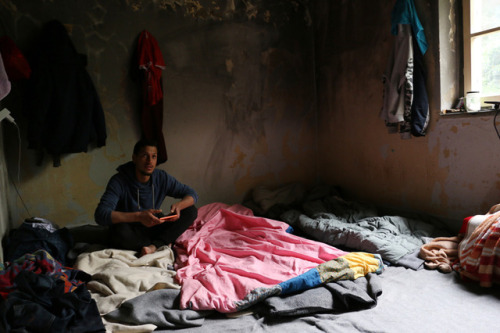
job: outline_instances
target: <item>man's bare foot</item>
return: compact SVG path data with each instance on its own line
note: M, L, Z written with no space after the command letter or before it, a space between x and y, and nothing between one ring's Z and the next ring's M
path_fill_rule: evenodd
M141 250L141 256L143 256L147 254L150 254L156 252L157 248L155 245L151 244L151 245L143 247Z

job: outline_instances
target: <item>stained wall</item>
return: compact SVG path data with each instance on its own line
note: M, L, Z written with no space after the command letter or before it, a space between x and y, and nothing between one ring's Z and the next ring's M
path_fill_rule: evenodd
M88 70L103 104L108 135L104 148L89 147L89 152L63 156L60 167L54 168L49 155L38 166L35 152L27 148L26 117L23 113L22 83L17 83L6 101L20 128L22 146L19 157L16 129L6 129L6 152L10 174L17 185L10 188L10 203L13 226L30 216L43 217L61 225L74 225L93 223L93 213L108 180L114 173L117 166L130 160L133 144L140 138L139 113L139 88L129 75L132 55L139 33L146 28L157 40L167 66L163 73L164 95L164 118L163 129L169 160L159 167L195 189L201 197L198 206L213 202L240 203L255 185L265 184L270 186L299 181L307 184L316 181L316 122L311 19L303 5L294 1L126 1L122 0L94 1L81 0L21 1L10 0L0 2L1 33L10 36L21 49L28 52L43 24L52 19L57 19L67 26L77 51L88 56ZM167 200L162 208L168 207L173 202Z
M415 210L449 218L451 226L457 229L463 216L484 212L499 200L500 184L498 138L493 126L494 114L444 117L439 115L441 109L450 107L460 95L460 43L458 1L414 0L429 44L425 59L428 75L426 84L430 103L431 120L427 136L402 140L398 135L389 134L379 116L382 103L382 79L394 41L390 33L390 18L393 2L353 0L323 1L167 1L61 1L10 1L0 2L1 29L26 49L43 23L54 18L72 26L71 36L77 49L89 57L88 70L96 86L105 111L108 137L106 147L64 157L61 168L53 168L50 159L36 167L34 154L22 140L20 174L18 169L17 132L11 128L5 129L7 162L11 176L18 179L19 197L11 185L9 197L13 224L30 215L45 217L64 225L90 223L93 219L93 210L116 166L129 160L133 144L140 136L137 107L138 91L128 75L129 62L136 37L143 28L149 30L158 40L167 64L163 77L165 98L163 127L170 159L161 167L195 188L200 194L200 204L215 202L238 203L255 186L261 184L272 186L289 182L326 183L339 186L351 197L405 210ZM20 126L22 139L26 136L23 116L19 111L23 99L15 89L7 101Z
M315 12L317 16L318 80L319 131L319 174L325 182L337 184L351 196L392 208L424 212L450 219L450 227L458 229L464 216L484 213L500 199L499 139L494 128L494 114L455 116L440 116L440 110L453 106L460 94L460 77L460 11L456 1L434 1L414 0L429 46L424 56L427 72L426 86L429 99L431 120L426 136L404 140L397 134L389 134L379 116L383 100L382 76L387 66L395 38L390 34L392 2L355 0L353 1L318 2Z

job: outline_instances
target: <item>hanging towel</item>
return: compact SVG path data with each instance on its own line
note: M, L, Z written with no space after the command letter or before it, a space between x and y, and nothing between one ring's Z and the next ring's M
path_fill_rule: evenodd
M151 106L158 104L163 99L162 82L162 72L165 68L164 60L156 40L148 31L144 30L140 35L138 44L139 54L139 68L145 72L144 76L145 80L145 98L148 105Z
M137 56L138 66L142 75L142 89L143 99L141 117L141 123L143 135L146 139L155 140L158 144L158 149L157 164L165 162L168 158L163 133L163 102L162 79L162 72L165 68L165 64L157 40L147 31L145 30L140 33L138 41Z

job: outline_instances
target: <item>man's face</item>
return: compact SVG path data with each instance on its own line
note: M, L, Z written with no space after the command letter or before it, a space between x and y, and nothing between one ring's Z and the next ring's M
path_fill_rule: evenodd
M157 148L153 146L146 146L140 150L138 154L133 154L133 161L135 165L137 171L141 174L145 176L150 176L153 172L156 166L157 162Z

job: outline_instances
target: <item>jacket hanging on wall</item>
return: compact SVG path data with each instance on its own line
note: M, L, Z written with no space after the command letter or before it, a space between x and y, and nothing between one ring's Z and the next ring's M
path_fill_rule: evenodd
M402 138L408 138L412 136L424 136L429 123L429 106L425 83L426 73L423 57L427 49L427 42L420 22L417 15L413 0L397 0L391 15L391 33L396 36L394 47L386 71L383 76L384 91L383 104L380 116L385 122L390 132L397 132L398 128Z
M140 33L137 48L137 65L140 71L142 95L141 116L141 125L143 137L154 140L158 143L158 149L157 164L165 162L168 158L162 130L163 126L163 100L162 71L166 68L161 51L156 40L148 31L145 30Z
M64 154L86 152L90 143L94 143L98 147L105 146L106 132L104 114L100 101L92 81L86 70L87 60L86 56L77 52L71 41L66 29L59 21L53 20L44 25L39 39L29 57L32 73L28 83L26 103L26 113L28 117L28 148L34 149L42 156L45 151L53 156L54 166L60 166L60 156Z

